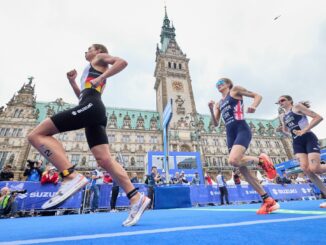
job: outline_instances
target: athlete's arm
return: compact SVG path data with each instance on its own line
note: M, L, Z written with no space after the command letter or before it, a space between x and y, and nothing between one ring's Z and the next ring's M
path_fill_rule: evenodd
M296 130L294 133L299 136L303 135L304 134L320 123L323 119L320 115L313 111L303 105L299 103L300 104L296 104L293 108L293 111L303 115L306 115L312 118L311 122L307 125L307 127L301 130Z
M211 110L211 112L213 112L211 116L213 117L213 122L215 127L218 126L218 121L219 123L221 113L219 108L219 104L214 102L215 101L210 101L208 104L208 105Z
M281 124L281 129L283 134L287 136L291 136L291 135L288 129L285 125L284 120L284 115L283 113L279 115L280 120Z
M90 82L96 87L99 83L107 78L112 76L118 73L124 69L128 64L126 61L121 58L117 57L114 57L104 53L100 53L95 57L94 61L94 65L103 66L107 67L105 66L111 65L104 73L95 79Z
M72 70L68 72L67 73L67 77L77 97L78 99L80 95L80 89L76 83L75 78L76 80L77 75L77 71L75 69L73 70Z
M256 109L261 102L262 98L262 96L254 92L248 90L244 88L239 86L235 86L231 91L236 94L234 95L237 96L243 96L253 98L254 100L251 106L248 107L247 112L248 113L254 113Z

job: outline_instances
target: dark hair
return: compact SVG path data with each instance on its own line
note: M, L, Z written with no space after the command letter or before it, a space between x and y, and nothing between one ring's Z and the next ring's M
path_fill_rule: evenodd
M306 108L310 108L310 102L308 101L300 101L299 103L306 107Z
M100 53L108 53L108 51L106 47L104 45L100 44L95 44L91 45L96 49L94 50L100 50Z
M299 103L308 108L310 108L310 102L308 101L300 101ZM289 95L283 95L280 97L283 97L292 102L291 103L293 106L293 100L291 96Z

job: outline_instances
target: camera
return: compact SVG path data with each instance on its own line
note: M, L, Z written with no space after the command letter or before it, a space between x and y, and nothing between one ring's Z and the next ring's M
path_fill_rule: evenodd
M19 190L11 191L11 193L12 195L17 194L23 194L27 193L27 190L25 189L23 190Z
M34 167L37 162L32 160L27 160L28 164L26 165L31 168L35 168Z

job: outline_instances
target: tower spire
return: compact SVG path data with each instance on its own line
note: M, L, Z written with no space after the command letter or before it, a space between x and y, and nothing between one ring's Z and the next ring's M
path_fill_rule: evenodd
M160 39L161 46L161 50L164 51L165 51L170 40L175 40L175 29L173 25L171 27L170 22L170 21L168 17L166 4L165 6L165 14L163 22L163 25L161 31L161 36L160 34L161 40Z

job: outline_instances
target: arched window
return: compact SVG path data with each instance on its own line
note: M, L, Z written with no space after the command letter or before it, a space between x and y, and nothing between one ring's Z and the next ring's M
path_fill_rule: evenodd
M14 118L18 118L20 113L19 109L16 109L14 113L14 117L13 115Z
M174 69L178 68L177 67L176 63L173 63Z
M179 69L182 69L182 64L179 64Z
M168 67L171 68L171 62L168 62Z

